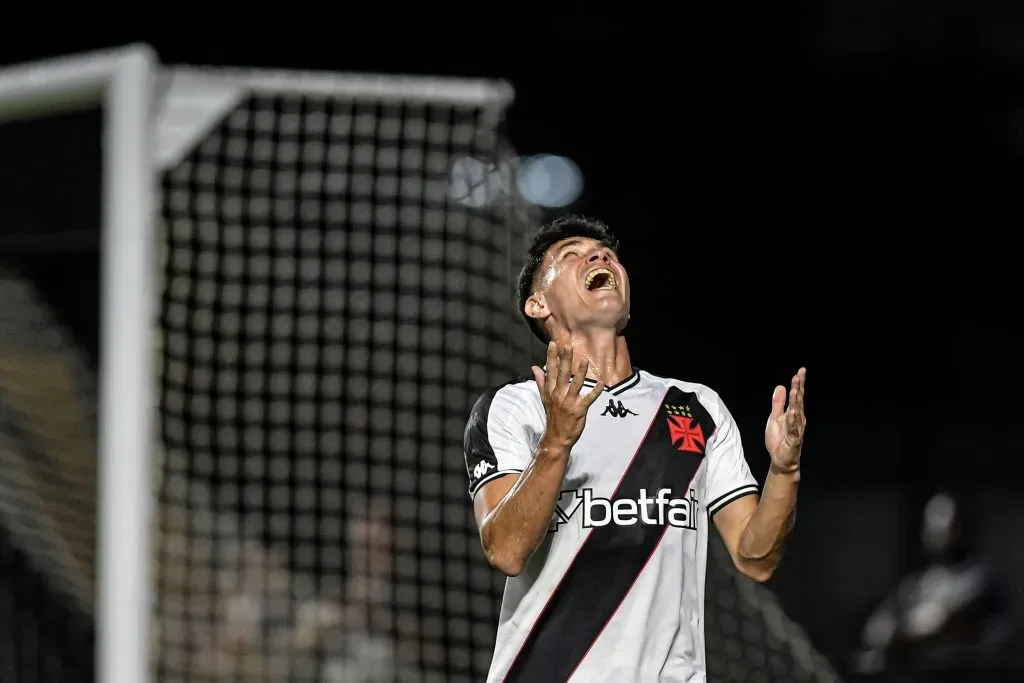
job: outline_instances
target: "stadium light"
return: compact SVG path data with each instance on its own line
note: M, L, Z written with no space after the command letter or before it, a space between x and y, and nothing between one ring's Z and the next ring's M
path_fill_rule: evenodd
M532 204L543 208L562 208L570 205L581 195L584 184L582 174L577 164L567 157L546 154L517 158L516 184L522 197ZM448 189L450 197L458 203L471 208L482 208L496 197L501 196L509 191L513 176L507 164L500 165L470 157L454 160L450 169Z
M519 189L525 199L535 205L547 208L562 208L570 205L581 195L584 184L582 174L578 166L570 158L554 155L540 155L522 159L518 179Z

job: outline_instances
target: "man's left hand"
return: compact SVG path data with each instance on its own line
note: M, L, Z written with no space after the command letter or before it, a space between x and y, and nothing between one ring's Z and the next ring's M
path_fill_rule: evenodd
M772 399L772 410L766 427L765 444L771 458L772 471L779 473L791 473L799 470L802 445L806 428L806 418L804 410L804 395L806 368L800 368L797 374L793 377L789 394L789 404L786 408L786 389L781 385L776 387Z

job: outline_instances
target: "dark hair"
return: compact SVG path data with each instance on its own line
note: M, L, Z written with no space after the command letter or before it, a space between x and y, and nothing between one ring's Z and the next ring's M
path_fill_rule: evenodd
M590 238L598 241L617 254L619 247L619 241L606 224L599 220L578 214L568 214L560 217L541 227L532 238L525 261L517 279L517 291L519 312L534 335L543 343L548 343L549 338L541 322L526 315L525 304L533 292L534 280L548 250L553 245L567 238L578 237Z

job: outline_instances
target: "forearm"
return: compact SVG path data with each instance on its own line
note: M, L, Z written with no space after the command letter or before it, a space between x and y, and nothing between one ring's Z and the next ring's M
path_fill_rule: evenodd
M769 472L757 507L745 526L740 537L738 552L743 561L756 566L763 572L771 573L777 567L785 541L794 526L797 495L800 478L799 470L790 473L778 472L773 469Z
M506 574L512 576L519 574L530 557L543 540L551 523L559 497L569 454L569 448L547 446L542 440L534 458L508 492L488 516L481 528L481 541L489 562Z

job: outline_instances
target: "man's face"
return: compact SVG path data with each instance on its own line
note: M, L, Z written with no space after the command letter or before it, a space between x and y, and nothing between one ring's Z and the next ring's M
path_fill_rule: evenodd
M609 328L619 332L624 328L629 316L629 283L627 273L612 251L598 241L590 238L574 237L559 241L549 248L540 267L534 294L525 306L527 314L543 321L550 316L561 326L573 331L589 328Z

